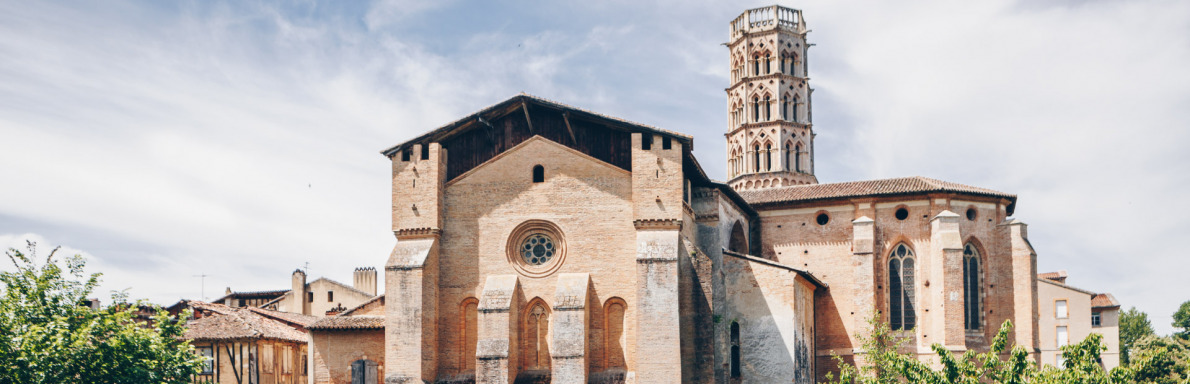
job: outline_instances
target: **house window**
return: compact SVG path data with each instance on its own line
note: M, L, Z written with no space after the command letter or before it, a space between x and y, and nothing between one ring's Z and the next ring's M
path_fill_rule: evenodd
M533 183L540 183L544 181L544 169L542 165L534 165L532 172L532 179Z
M314 293L312 292L307 292L307 301L312 303L314 300Z
M202 358L202 370L199 374L206 375L210 375L214 373L214 355L212 347L197 347L197 352Z
M889 257L889 305L890 325L893 330L910 330L914 328L916 323L915 308L915 299L914 268L915 260L913 251L902 242L894 248Z
M332 302L333 300L333 291L327 291L327 300L328 302Z
M266 373L273 373L274 369L274 352L272 344L263 344L261 347L261 362L262 370Z
M401 151L401 161L406 162L410 161L410 149L406 148Z
M1069 339L1068 330L1067 326L1058 326L1056 330L1056 342L1058 347L1067 346L1069 343Z
M642 134L642 150L651 150L651 146L653 138L651 134Z
M421 150L421 160L428 160L429 158L429 144L427 143L422 145Z
M304 376L308 375L308 360L307 355L303 354L301 356L301 365L302 369L301 371L301 375Z
M238 302L238 306L243 307L247 304L246 303L245 299L239 299Z
M281 360L281 369L283 374L292 374L292 346L286 346L282 347Z
M736 378L741 377L741 367L740 334L739 324L736 322L732 322L730 330L731 353L730 370L731 377Z
M1064 365L1066 360L1064 356L1064 354L1060 353L1055 356L1055 364L1057 367L1064 368Z
M1067 300L1057 300L1055 303L1055 317L1061 319L1070 317L1069 316L1067 304Z
M964 276L965 322L967 330L976 330L980 329L980 320L981 316L980 305L979 255L972 243L967 243L964 248L963 268Z
M1099 312L1093 312L1091 316L1091 324L1093 327L1097 327L1101 326L1101 313Z
M663 137L662 146L662 150L667 150L671 149L672 145L670 137L666 136L667 137Z

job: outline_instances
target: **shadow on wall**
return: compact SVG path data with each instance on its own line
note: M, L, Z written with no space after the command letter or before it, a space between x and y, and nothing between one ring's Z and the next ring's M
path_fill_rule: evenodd
M734 324L738 324L738 337L729 337L729 345L723 350L729 354L724 360L728 365L726 372L731 376L751 382L791 382L799 384L812 384L814 375L806 329L799 329L799 323L808 320L800 317L809 315L814 308L804 308L806 300L767 300L769 296L777 295L792 297L799 293L796 289L795 273L765 266L754 266L750 262L729 256L724 256L727 294L727 316L720 325L724 331L732 329ZM769 302L779 305L788 305L788 308L771 308ZM735 361L739 362L738 367L731 367ZM758 277L757 272L768 276Z

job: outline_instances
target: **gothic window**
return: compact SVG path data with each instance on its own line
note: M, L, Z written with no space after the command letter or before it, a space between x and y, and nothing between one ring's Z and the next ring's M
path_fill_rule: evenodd
M528 370L548 370L550 365L548 343L549 311L539 299L532 303L525 317L523 352L523 367Z
M623 301L617 298L608 299L605 312L606 316L606 347L605 352L606 356L605 367L609 369L622 369L626 368L624 329L625 305Z
M790 159L791 153L791 145L788 143L785 144L784 161L784 166L787 171L791 165Z
M532 177L533 183L540 183L544 181L544 169L542 165L535 165L532 170Z
M795 96L791 104L791 111L790 115L791 117L790 121L797 122L798 120L798 106L800 103L800 98Z
M797 72L796 70L800 63L798 59L798 54L794 53L791 58L791 63L790 74L794 76L797 76Z
M790 110L791 98L787 95L782 98L782 105L781 109L782 113L782 119L786 121L791 121Z
M914 283L915 263L914 252L902 242L894 248L889 257L889 306L890 326L892 330L912 330L916 325L915 306L915 287Z
M980 319L981 315L980 304L979 255L977 250L970 242L964 246L963 260L965 313L965 329L970 330L976 330L980 329Z
M769 96L765 96L763 103L764 103L764 117L765 121L771 121L771 99Z
M771 72L771 55L766 53L764 60L764 64L765 74L770 74Z
M759 144L758 144L754 146L754 153L753 151L754 159L753 168L754 172L759 172L760 168L760 148Z
M766 144L765 155L765 161L766 171L772 171L772 144Z
M731 346L730 355L730 377L737 378L741 377L741 370L740 331L738 322L732 322L730 328L730 340Z
M801 159L801 154L802 152L800 144L795 147L795 151L793 155L795 161L794 168L796 172L802 172Z
M759 56L754 56L753 59L753 75L759 75L760 73L760 65Z
M462 319L463 323L461 327L460 338L461 345L459 359L459 366L462 371L467 372L475 370L478 334L477 331L478 313L477 309L478 301L476 298L469 298L464 300L461 307L462 311Z
M752 101L753 107L753 111L752 122L760 122L760 102L759 97L754 97Z

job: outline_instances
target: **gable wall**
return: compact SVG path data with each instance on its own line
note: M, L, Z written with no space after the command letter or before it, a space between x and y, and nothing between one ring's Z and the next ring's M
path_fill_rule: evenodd
M559 275L563 273L590 273L593 295L588 301L591 315L591 372L599 372L603 366L603 307L610 298L621 298L626 304L623 327L625 338L620 345L635 345L636 264L635 255L636 232L632 222L632 181L629 173L546 140L535 140L451 182L445 189L444 222L440 253L439 332L439 362L443 376L458 374L465 366L461 332L465 316L462 312L464 300L479 297L486 277L494 275L517 275L523 295L522 309L531 299L540 298L552 309ZM566 256L556 273L537 279L520 275L508 259L506 249L513 227L532 219L551 221L561 229L566 242ZM539 164L545 167L545 182L532 183L532 168ZM630 370L636 362L630 347L620 351Z

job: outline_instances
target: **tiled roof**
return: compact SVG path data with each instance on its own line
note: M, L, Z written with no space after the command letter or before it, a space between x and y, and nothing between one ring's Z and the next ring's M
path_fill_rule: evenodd
M385 294L381 294L373 298L358 305L343 312L336 316L348 316L352 313L364 307L377 301L381 301L385 298Z
M230 298L273 298L282 296L288 293L291 290L286 289L286 290L255 291L245 292L233 292L213 301L215 302L220 302Z
M1064 270L1059 270L1061 271L1041 273L1037 277L1063 283L1068 276L1068 272Z
M383 329L385 326L385 318L382 316L333 316L323 318L306 328L312 330L353 330L376 329Z
M821 184L803 185L748 191L739 191L739 193L749 204L758 205L869 196L881 196L943 192L962 193L1007 198L1016 201L1015 195L988 189L917 176L913 177Z
M1091 303L1092 308L1106 308L1119 307L1120 305L1118 301L1109 293L1100 293L1092 296Z
M305 333L287 325L283 322L260 315L248 309L227 307L223 305L191 301L190 305L195 308L206 310L212 313L195 320L191 320L187 324L186 339L195 340L203 340L268 339L299 342L306 342L307 338Z
M318 320L318 317L295 313L278 311L253 307L246 307L246 309L263 316L268 317L303 327L306 327Z

